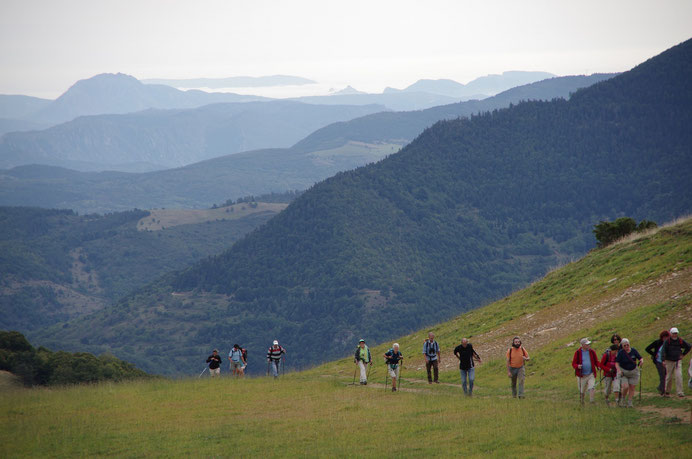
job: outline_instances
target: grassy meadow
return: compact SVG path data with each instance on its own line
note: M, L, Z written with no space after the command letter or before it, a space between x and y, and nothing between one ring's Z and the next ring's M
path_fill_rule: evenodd
M282 377L278 382L266 377L239 380L228 377L175 380L166 379L57 388L24 389L8 384L0 392L0 457L155 456L232 457L266 456L345 457L450 456L539 457L617 455L645 457L684 456L692 444L692 391L686 388L686 399L662 399L655 390L659 378L648 355L644 361L641 403L637 394L634 409L607 407L598 384L595 405L580 406L571 360L580 338L588 335L600 357L614 331L629 339L641 353L663 328L677 326L689 342L692 334L692 220L688 220L593 252L577 262L554 271L533 285L493 304L398 339L406 358L400 391L394 394L384 387L385 369L381 355L391 343L371 347L374 360L368 387L352 385L355 368L350 357ZM515 334L519 334L532 358L527 365L526 399L512 399L503 354ZM477 368L473 399L462 395L457 364L450 352L463 336L469 337L484 361ZM434 330L443 351L440 385L427 385L421 347L428 330ZM263 365L263 361L251 361L250 365Z

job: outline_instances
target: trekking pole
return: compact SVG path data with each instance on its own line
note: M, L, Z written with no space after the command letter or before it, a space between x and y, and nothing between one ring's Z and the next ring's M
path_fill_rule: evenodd
M387 363L386 365L385 376L385 380L384 387L385 391L387 390L388 372L389 369Z
M203 372L207 371L208 367L205 367L198 377L198 378L202 378L200 377L205 373Z
M366 379L369 379L370 372L372 368L372 362L369 362L369 365L366 376Z
M403 363L399 366L399 371L397 376L397 391L399 390L401 381L401 373L403 369ZM402 361L403 362L403 358Z
M269 376L270 368L270 364L271 364L269 360L267 362L267 367L266 374L267 378Z
M356 373L358 368L357 365L355 369L354 367L354 373L352 383L351 385L355 385L355 383Z
M641 398L642 380L642 366L640 363L640 369L639 367L640 372L639 379L640 379L639 384L639 402L641 405Z

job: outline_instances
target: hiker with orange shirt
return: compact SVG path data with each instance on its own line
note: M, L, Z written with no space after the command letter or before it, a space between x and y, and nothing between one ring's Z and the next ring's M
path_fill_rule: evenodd
M517 336L513 338L512 345L508 350L506 355L507 359L507 365L508 375L511 380L512 393L513 397L522 399L524 396L525 362L530 359L528 353L523 347L520 338Z

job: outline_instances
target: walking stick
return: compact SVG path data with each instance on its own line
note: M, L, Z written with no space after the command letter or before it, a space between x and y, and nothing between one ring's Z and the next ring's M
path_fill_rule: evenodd
M203 371L202 371L198 377L198 378L202 378L200 377L205 373L203 372L207 371L208 367L205 367Z
M356 373L358 368L357 365L355 369L354 367L354 373L352 383L351 385L355 385L355 383Z
M388 364L386 364L385 379L384 388L386 392L387 389L388 373L389 367L388 369Z
M369 365L366 376L366 379L369 379L370 372L372 368L372 362L373 361L369 362Z
M641 405L641 397L642 379L642 366L640 362L640 371L639 380L640 378L639 385L639 402Z
M399 371L397 375L397 391L398 391L400 387L401 377L401 372L403 368L403 363L401 363L399 367ZM403 362L403 359L400 360Z
M269 360L267 360L267 367L266 374L267 378L269 376L270 368L270 364L271 364Z

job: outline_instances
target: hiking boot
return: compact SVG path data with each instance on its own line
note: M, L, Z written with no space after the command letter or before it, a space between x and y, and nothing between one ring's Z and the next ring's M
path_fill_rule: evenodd
M392 387L392 392L396 392L397 391L396 387Z
M685 395L683 394L678 394L677 396L680 398L685 398Z
M434 381L435 384L439 384L439 381Z
M627 404L627 408L633 408L633 404L632 400L629 400Z
M366 385L367 385L367 381L365 381L361 384Z

